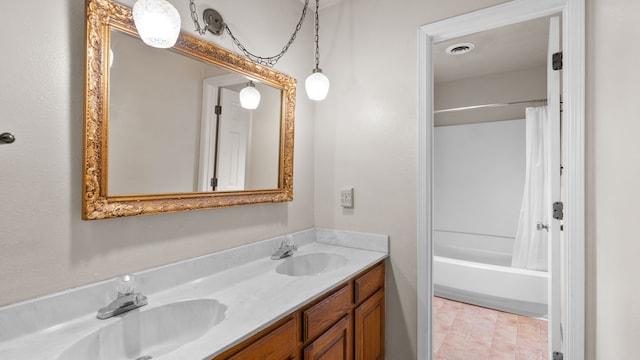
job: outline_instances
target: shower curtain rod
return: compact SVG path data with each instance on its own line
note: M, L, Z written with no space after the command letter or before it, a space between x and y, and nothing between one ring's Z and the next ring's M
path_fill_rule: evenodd
M544 99L539 99L531 100L519 101L504 103L498 103L478 105L462 107L445 109L438 110L434 111L434 114L440 113L460 111L476 109L482 108L497 107L503 107L512 105L532 103L530 104L540 104L547 105L547 98Z

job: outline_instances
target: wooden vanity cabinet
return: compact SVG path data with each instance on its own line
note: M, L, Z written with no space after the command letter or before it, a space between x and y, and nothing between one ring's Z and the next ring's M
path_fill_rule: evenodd
M349 314L352 307L352 288L349 283L341 288L332 292L328 295L322 298L316 303L308 306L302 310L302 341L306 343L328 329L345 315Z
M384 360L384 290L380 289L372 296L355 309L355 359L360 360Z
M354 297L355 309L354 313L355 329L355 360L384 360L384 331L385 327L384 322L385 313L384 306L384 287L385 275L384 262L368 271L354 281Z
M352 324L350 315L345 315L341 320L304 348L302 358L305 360L349 360L353 359L353 343Z
M269 328L260 332L248 340L242 343L214 358L217 360L255 360L259 359L280 360L297 360L297 343L298 345L297 319L294 315L290 315Z
M383 260L320 297L247 340L217 356L213 360L384 360L384 282L385 274Z

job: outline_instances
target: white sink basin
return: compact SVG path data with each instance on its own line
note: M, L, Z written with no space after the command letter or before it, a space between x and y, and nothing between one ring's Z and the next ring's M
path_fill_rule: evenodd
M315 275L337 269L343 266L347 263L347 258L342 255L334 253L310 253L312 254L297 255L299 256L294 255L283 262L276 267L276 272L286 275L293 276L306 276Z
M140 308L121 315L120 319L80 339L60 354L57 360L117 360L158 359L181 346L198 338L224 319L227 307L215 300L207 299L199 299L172 303L148 310Z

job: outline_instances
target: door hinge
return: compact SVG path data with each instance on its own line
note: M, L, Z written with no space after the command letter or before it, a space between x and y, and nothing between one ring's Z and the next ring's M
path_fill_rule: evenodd
M552 66L553 70L562 70L563 68L563 53L561 52L557 52L552 55Z
M559 352L553 352L553 359L551 360L563 360L563 353Z
M222 106L218 105L216 105L214 111L216 115L221 115L222 111Z
M211 186L213 191L215 191L216 190L218 181L217 178L211 178L210 182L210 186Z
M563 203L561 202L554 202L553 205L553 218L557 220L563 220Z

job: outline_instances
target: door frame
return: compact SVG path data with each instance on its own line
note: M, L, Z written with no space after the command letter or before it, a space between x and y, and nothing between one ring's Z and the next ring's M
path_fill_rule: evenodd
M584 326L585 306L585 142L585 0L514 0L496 6L418 27L418 163L417 292L418 360L432 360L433 349L432 338L432 304L433 290L432 267L433 243L432 237L433 183L433 44L450 39L557 13L562 13L563 71L563 112L562 139L564 194L564 238L562 260L563 296L562 300L563 348L564 359L584 359L585 351Z

